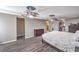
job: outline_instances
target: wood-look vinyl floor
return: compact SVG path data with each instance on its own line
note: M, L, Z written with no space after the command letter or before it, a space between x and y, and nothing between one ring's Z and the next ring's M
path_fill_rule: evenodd
M46 44L42 44L42 40L41 42L42 38L41 36L39 37L38 37L27 39L25 40L21 38L21 39L14 42L9 43L2 45L0 45L0 52L56 52L58 51L50 46L51 45Z

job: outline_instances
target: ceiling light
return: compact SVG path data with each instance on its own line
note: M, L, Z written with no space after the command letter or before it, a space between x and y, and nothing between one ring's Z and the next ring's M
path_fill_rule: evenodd
M35 17L31 15L27 15L28 18L33 18Z

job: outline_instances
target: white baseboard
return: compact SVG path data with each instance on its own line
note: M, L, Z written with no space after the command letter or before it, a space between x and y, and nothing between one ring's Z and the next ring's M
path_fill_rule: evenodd
M17 35L17 37L24 36L26 35Z
M35 36L29 36L31 37L26 37L25 39L31 38Z
M2 42L0 44L4 44L16 41L17 40L12 40L8 41ZM29 38L35 37L33 36L29 36L31 37L26 37L26 39Z
M8 41L2 42L0 44L4 44L16 41L17 40L12 40Z

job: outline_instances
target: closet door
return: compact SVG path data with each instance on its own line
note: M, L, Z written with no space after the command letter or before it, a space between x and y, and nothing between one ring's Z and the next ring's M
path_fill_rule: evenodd
M25 37L25 19L23 18L17 18L17 37Z

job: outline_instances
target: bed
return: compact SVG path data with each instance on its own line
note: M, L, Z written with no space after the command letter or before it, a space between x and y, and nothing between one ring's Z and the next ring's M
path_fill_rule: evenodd
M49 32L42 35L43 41L44 41L50 45L51 45L61 50L61 51L70 52L74 52L75 50L76 45L78 48L79 46L79 41L78 43L79 35L78 36L79 31L78 31L75 33L64 32L58 31L51 31L53 32Z

